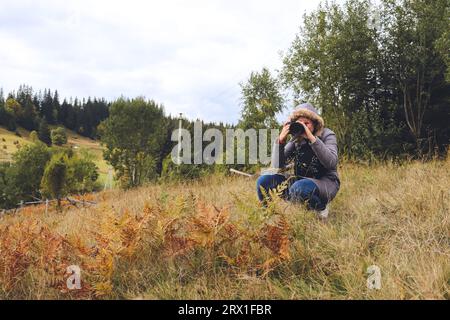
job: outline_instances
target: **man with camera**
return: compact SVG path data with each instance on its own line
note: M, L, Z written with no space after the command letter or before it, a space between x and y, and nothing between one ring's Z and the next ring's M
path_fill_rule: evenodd
M257 182L257 191L260 201L265 202L270 190L275 189L282 183L287 184L282 195L285 199L295 202L302 202L307 204L309 209L316 211L320 218L328 218L328 204L336 195L340 187L340 180L337 172L338 154L336 135L332 130L324 127L324 121L315 108L309 103L301 104L291 115L289 121L285 123L279 137L274 143L272 155L272 168L284 168L291 160L294 165L294 177L288 179L282 174L269 174L260 176ZM291 139L287 141L290 134Z

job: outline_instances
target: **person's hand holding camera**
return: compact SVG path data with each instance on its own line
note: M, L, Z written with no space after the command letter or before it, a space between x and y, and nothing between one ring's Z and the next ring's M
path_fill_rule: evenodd
M297 122L300 123L304 128L304 133L301 134L301 136L308 140L309 140L310 143L314 143L316 141L316 137L314 135L311 131L309 127L303 122L300 120Z
M285 144L288 136L290 134L294 136L302 137L308 140L309 140L310 143L314 143L316 140L316 138L311 131L308 125L304 123L300 118L299 120L295 121L289 121L284 124L281 132L279 138L279 143L281 144Z
M281 144L285 144L288 136L290 132L290 127L291 121L287 121L283 126L279 137L279 143Z

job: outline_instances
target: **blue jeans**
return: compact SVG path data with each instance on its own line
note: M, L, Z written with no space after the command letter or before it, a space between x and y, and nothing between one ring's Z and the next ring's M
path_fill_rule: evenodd
M305 178L291 182L289 182L282 194L282 198L295 202L305 202L308 204L308 208L314 210L324 210L327 203L320 198L318 187L312 180ZM269 196L269 190L278 188L276 187L286 181L285 177L281 175L263 175L258 178L257 183L257 191L258 197L261 202L265 202L264 196L261 190L261 187Z

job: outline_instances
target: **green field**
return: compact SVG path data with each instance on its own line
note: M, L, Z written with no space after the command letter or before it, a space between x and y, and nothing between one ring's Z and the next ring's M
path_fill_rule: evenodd
M68 142L64 146L72 148L75 152L79 153L84 149L94 156L94 160L99 169L99 182L104 184L108 176L108 172L109 168L113 169L103 158L103 147L101 146L99 141L84 137L71 130L66 128L66 132L68 137ZM22 146L31 143L30 137L30 131L23 128L18 128L17 131L20 135L19 137L15 132L8 131L5 127L0 126L0 161L12 161L12 155Z

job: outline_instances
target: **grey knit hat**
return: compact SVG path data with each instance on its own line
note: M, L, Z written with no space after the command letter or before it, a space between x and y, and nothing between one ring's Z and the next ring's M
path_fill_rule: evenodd
M322 134L324 127L324 120L319 114L317 110L312 104L308 103L304 103L302 104L301 104L295 109L291 115L291 121L296 121L298 118L303 117L307 118L311 120L315 123L315 130L314 134L318 136Z

